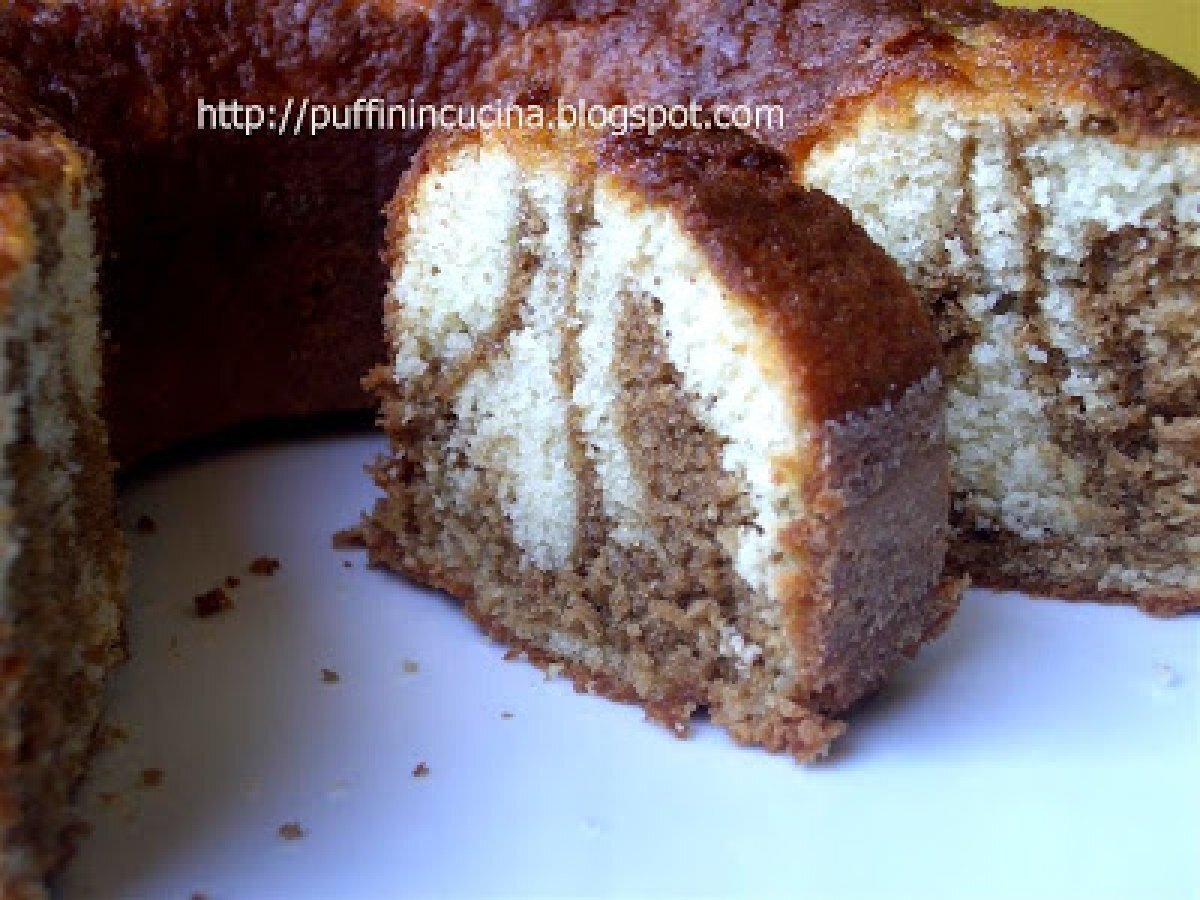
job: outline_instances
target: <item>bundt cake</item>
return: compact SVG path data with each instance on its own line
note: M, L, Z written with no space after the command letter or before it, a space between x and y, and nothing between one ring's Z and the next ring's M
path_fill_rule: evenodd
M564 667L581 687L639 703L680 733L699 706L740 740L812 759L842 730L838 717L944 626L957 604L957 589L940 585L948 523L948 476L937 338L900 272L832 199L793 186L786 159L739 132L699 129L618 135L587 130L496 129L435 134L416 158L391 207L387 249L393 277L385 308L391 362L372 376L393 450L375 472L385 494L363 530L374 560L450 591L489 632L541 662Z
M1200 606L1196 537L1197 383L1194 336L1199 254L1197 80L1121 38L1065 13L1007 11L977 0L0 0L0 324L5 328L0 613L3 654L0 875L5 897L32 895L64 847L67 790L81 770L104 672L119 656L123 554L114 521L104 425L117 460L128 468L158 450L254 421L367 409L359 377L382 360L383 207L420 142L419 133L331 129L314 137L215 130L197 119L201 101L437 101L503 94L536 74L541 92L602 101L778 104L784 125L756 136L785 155L795 180L839 197L918 289L945 347L954 494L951 566L985 583L1136 603L1162 613ZM611 693L638 697L674 724L702 702L741 739L815 753L850 700L870 688L953 601L929 595L936 532L879 525L923 489L900 474L906 465L929 479L937 451L928 353L876 359L873 345L858 339L851 360L802 355L785 337L820 320L779 321L761 333L770 352L743 366L793 419L749 422L746 430L825 449L766 490L796 493L813 528L756 531L756 481L717 466L744 435L707 406L689 361L674 360L652 288L608 308L627 366L660 377L648 390L611 390L616 418L586 418L608 388L568 399L544 368L503 386L515 417L533 389L551 390L546 414L565 417L562 481L579 513L569 546L541 539L537 516L560 509L499 463L507 422L483 415L490 369L444 393L474 415L453 435L485 501L477 511L446 510L447 531L475 516L491 524L480 545L514 550L479 567L483 584L531 583L529 607L451 578L461 547L433 566L434 523L405 524L404 506L445 498L439 482L422 494L406 454L426 439L402 426L406 402L447 423L404 392L488 335L393 354L432 366L421 372L386 367L373 378L398 455L378 470L387 495L365 527L376 556L452 589L493 629ZM716 216L695 179L756 182L746 194L783 204L778 159L756 146L741 163L722 156L722 138L688 137L547 144L550 156L587 160L564 184L611 197L629 222L656 223L613 242L612 254L642 239L689 247L708 310L759 324L787 306L771 267L742 242L747 234L788 231L735 205ZM799 244L819 254L835 230L855 253L837 264L887 282L891 317L908 303L889 270L823 199L800 193L793 202L822 227ZM607 523L624 464L634 499L623 527L643 526L658 548L643 561L665 601L634 611L621 528ZM812 584L737 579L745 547L813 560ZM601 546L614 569L504 569L528 545L543 563ZM496 137L514 172L492 201L507 210L533 151ZM589 324L566 328L577 383L600 377L584 358ZM596 616L619 607L652 629L600 636ZM682 544L660 524L675 509L689 526L688 568L670 567ZM615 461L585 449L632 436L650 441ZM529 228L517 268L563 234ZM539 614L557 602L574 618L555 640ZM854 303L852 319L890 348L897 339ZM779 257L810 286L818 275L794 248ZM103 345L98 349L93 242L98 243ZM887 605L863 586L871 571L897 592ZM686 455L669 461L652 445L675 432ZM756 603L787 618L775 627L741 614ZM398 309L391 337L421 333ZM499 526L505 503L522 504L520 522ZM544 354L548 332L533 328L528 352ZM526 201L513 220L530 227L540 213ZM437 181L422 168L406 184L414 192ZM637 262L643 270L690 262L678 257ZM913 550L895 569L879 573L879 560ZM768 687L754 671L770 664L782 679ZM608 577L626 594L595 595ZM702 498L715 517L693 525ZM102 351L105 414L97 413Z
M125 583L125 552L114 509L112 473L100 411L99 305L96 290L96 263L90 207L96 187L89 157L71 144L25 100L15 72L0 63L0 349L0 638L0 898L24 898L69 848L69 792L84 771L101 704L104 676L122 656L122 608Z
M982 584L1089 599L1134 602L1155 613L1200 607L1200 365L1197 361L1200 278L1200 83L1189 73L1072 13L1005 9L980 0L761 0L650 0L632 13L592 23L538 27L505 45L481 75L473 97L507 96L535 72L549 91L598 103L777 104L784 124L758 133L789 156L798 182L823 189L848 205L868 232L898 261L936 321L949 362L949 431L954 477L952 566Z

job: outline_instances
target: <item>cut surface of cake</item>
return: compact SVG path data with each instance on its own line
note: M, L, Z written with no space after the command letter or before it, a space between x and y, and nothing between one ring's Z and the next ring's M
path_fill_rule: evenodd
M538 661L561 665L585 689L644 704L650 716L682 732L701 706L737 739L812 759L842 730L841 715L946 624L958 600L955 586L940 583L949 511L937 338L897 269L828 197L792 186L785 159L740 132L694 130L628 134L511 128L437 135L424 147L391 206L388 250L394 275L385 315L393 358L372 376L393 450L375 472L385 494L363 528L373 558L460 598L488 631Z
M95 188L89 159L25 102L15 73L0 64L0 702L0 897L41 897L43 876L66 857L72 821L70 791L84 772L100 709L105 674L123 656L122 609L125 581L125 550L115 515L111 466L100 412L99 315L91 208Z
M756 133L789 156L797 181L837 197L901 266L934 318L946 353L954 497L951 565L983 584L1090 599L1132 602L1159 614L1200 607L1200 362L1200 86L1195 77L1123 37L1068 12L1008 10L980 0L878 3L873 0L652 1L600 23L536 28L502 49L479 83L478 97L490 97L536 73L555 94L602 103L742 103L777 107L776 124Z

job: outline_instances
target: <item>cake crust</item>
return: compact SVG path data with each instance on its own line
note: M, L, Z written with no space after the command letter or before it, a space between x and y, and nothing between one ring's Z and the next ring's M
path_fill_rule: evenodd
M902 111L913 91L944 93L964 102L994 103L999 89L1012 104L1044 97L1082 100L1111 112L1126 139L1200 136L1200 85L1192 74L1122 35L1067 10L1017 10L985 0L810 0L800 3L749 4L745 0L655 0L597 22L552 23L531 29L503 45L469 89L473 99L510 96L536 76L556 95L602 103L623 102L780 104L786 112L784 126L757 135L800 162L813 144L854 125L864 106L880 99Z

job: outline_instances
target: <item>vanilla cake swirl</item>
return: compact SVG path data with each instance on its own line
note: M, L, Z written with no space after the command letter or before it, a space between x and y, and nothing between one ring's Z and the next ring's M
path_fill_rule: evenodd
M628 134L497 129L431 137L392 203L388 249L393 275L385 316L392 357L372 378L393 450L375 472L385 494L364 529L373 559L456 594L487 630L541 662L562 664L587 689L644 704L650 715L682 733L700 706L737 739L812 759L843 729L839 717L944 625L957 603L957 590L940 582L948 522L944 400L935 335L899 271L830 198L791 185L786 160L743 134L711 130Z

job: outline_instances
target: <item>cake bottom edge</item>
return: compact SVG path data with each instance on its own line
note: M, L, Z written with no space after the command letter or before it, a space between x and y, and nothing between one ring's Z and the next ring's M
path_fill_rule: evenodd
M735 702L725 703L710 690L714 684L701 684L649 698L631 681L606 670L595 668L537 641L520 637L497 616L488 613L477 601L475 587L450 571L412 564L386 532L371 525L369 518L360 527L340 533L340 545L365 548L372 566L390 571L418 585L438 590L462 604L465 614L489 637L507 648L506 660L525 659L549 675L568 678L576 691L643 708L647 720L663 726L680 739L689 737L694 716L703 711L740 746L761 748L769 752L790 755L801 763L813 763L828 755L834 742L848 730L847 718L885 687L886 680L853 702L848 709L834 712L812 708L811 704L784 698L771 715L746 715ZM902 650L903 656L912 659L921 646L939 637L949 625L968 581L960 577L944 577L932 587L926 606L931 611L920 639Z

